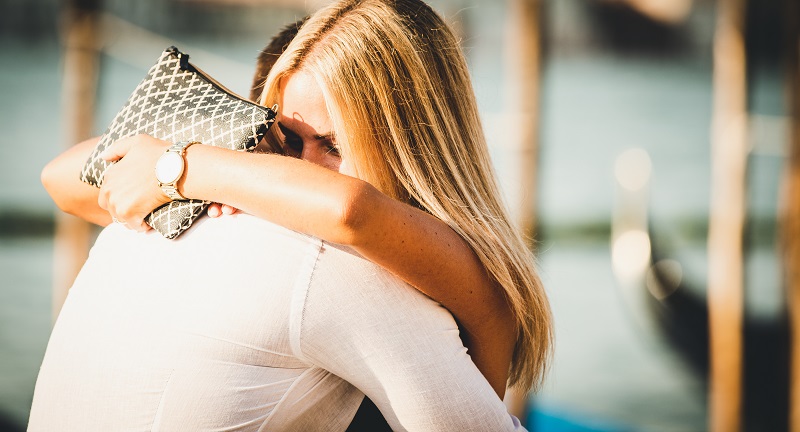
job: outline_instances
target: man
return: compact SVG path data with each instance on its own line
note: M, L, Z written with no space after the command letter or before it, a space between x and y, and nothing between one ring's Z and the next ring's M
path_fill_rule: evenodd
M520 427L469 358L459 338L457 325L445 309L373 264L352 253L244 214L215 219L203 218L177 241L166 240L154 231L139 234L114 223L101 233L63 308L53 332L37 382L29 426L30 431L151 430L345 430L365 393L374 401L394 430L513 430Z

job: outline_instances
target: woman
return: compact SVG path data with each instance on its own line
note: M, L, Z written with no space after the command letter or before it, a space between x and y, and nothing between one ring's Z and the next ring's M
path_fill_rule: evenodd
M246 154L205 146L191 146L186 153L187 171L177 186L182 196L221 202L292 229L349 246L447 307L463 327L462 335L475 362L501 398L508 383L526 391L536 387L542 380L551 346L552 334L549 307L530 252L501 204L463 55L451 31L427 5L417 0L345 0L314 13L282 55L266 79L261 104L279 103L281 110L274 140L281 140L287 151L315 157L316 164L272 154ZM152 167L169 144L144 135L119 141L108 150L107 159L122 159L107 171L98 202L114 218L135 229L144 229L143 216L169 200L152 179Z

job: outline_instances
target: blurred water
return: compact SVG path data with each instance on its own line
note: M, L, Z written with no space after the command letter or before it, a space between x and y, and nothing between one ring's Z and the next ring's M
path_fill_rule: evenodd
M52 242L48 239L34 240L30 239L22 240L0 239L0 274L2 278L0 289L0 430L4 418L18 425L24 426L27 421L34 385L51 327L51 318L50 309L51 299L50 288L51 284Z
M610 259L607 246L601 245L559 243L552 245L541 253L543 279L553 307L556 326L556 352L551 373L544 390L538 400L538 408L576 417L587 423L615 420L621 430L664 431L699 431L705 428L705 394L702 382L689 369L658 333L640 325L628 308L611 270Z
M60 144L58 138L61 130L59 60L56 44L52 42L29 43L0 38L0 91L3 97L0 106L0 125L3 131L0 138L0 209L22 208L42 211L52 209L51 204L39 181L39 173L47 161L56 155Z

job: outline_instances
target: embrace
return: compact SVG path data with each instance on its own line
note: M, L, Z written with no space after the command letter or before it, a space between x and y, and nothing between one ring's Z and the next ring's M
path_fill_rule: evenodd
M46 188L61 209L106 227L99 236L57 319L36 385L29 431L155 430L332 431L356 430L368 414L361 401L371 401L392 430L443 431L525 430L501 403L507 385L527 392L541 385L552 348L552 326L549 303L535 268L534 257L501 202L463 53L449 26L421 0L338 0L290 27L264 51L252 91L262 106L280 106L278 117L261 147L273 150L245 153L203 145L188 145L182 152L184 171L173 187L182 197L214 201L208 215L175 241L148 230L143 220L152 210L171 200L153 177L153 168L172 143L141 135L116 141L104 157L113 162L100 189L81 183L76 176L96 140L79 144L50 163L41 175Z

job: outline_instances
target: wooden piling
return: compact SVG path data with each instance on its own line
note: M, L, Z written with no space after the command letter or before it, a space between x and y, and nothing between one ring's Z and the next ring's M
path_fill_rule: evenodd
M64 5L62 20L63 62L63 77L61 98L63 133L61 137L65 148L89 138L92 134L94 119L96 88L99 65L99 0L67 0ZM52 308L53 320L57 318L70 287L88 255L89 245L92 230L90 224L76 217L57 211L54 239L53 282Z
M790 353L790 376L789 431L800 432L800 6L796 0L786 0L788 22L787 29L788 88L789 122L789 151L783 181L781 216L782 263L785 285L787 291L791 338Z
M713 49L713 108L711 138L711 199L708 238L708 285L710 352L709 423L712 432L734 432L741 429L742 398L743 314L743 235L745 216L745 180L747 149L746 131L747 127L745 46L744 41L744 0L718 0L716 26Z
M517 222L525 237L531 240L535 238L536 221L537 181L539 117L539 104L541 73L541 31L540 18L542 9L540 0L510 0L508 4L504 56L508 79L507 106L506 112L513 121L514 137L519 140L514 147L517 152L519 179L519 190L517 206ZM509 388L504 399L509 411L524 422L527 409L527 395Z
M509 89L507 96L508 102L506 112L513 120L514 137L520 141L515 146L518 155L519 184L520 190L518 203L518 224L527 238L534 239L536 220L538 145L539 121L539 105L541 74L541 33L540 28L541 0L510 0L508 6L506 43L504 53Z

